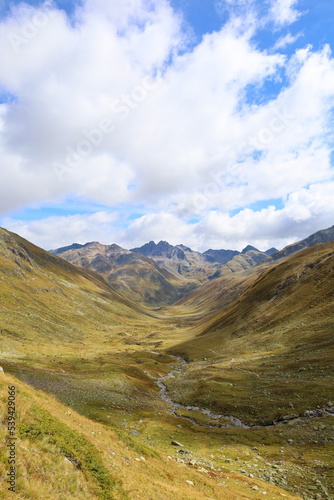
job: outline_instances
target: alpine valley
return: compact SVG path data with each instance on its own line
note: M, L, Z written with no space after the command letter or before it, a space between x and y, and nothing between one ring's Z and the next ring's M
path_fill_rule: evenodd
M97 242L72 245L47 252L6 229L0 229L0 356L1 440L6 443L8 431L8 386L15 386L17 393L17 497L21 499L63 499L228 500L325 500L334 498L333 444L334 438L334 225L279 251L273 248L263 252L249 245L243 251L211 249L201 253L184 246L152 241L139 248L124 249L115 244L103 245ZM4 445L0 450L0 473L4 479L8 471L8 451ZM1 481L0 498L8 498L8 483Z

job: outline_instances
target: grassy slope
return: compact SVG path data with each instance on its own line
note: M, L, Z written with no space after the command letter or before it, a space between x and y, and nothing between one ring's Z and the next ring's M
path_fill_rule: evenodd
M256 276L258 276L263 269L257 266L247 271L239 271L233 272L225 266L222 266L221 277L204 284L190 293L185 297L174 304L165 308L160 308L159 313L162 317L174 316L179 321L183 320L183 324L197 324L202 325L204 321L208 321L210 318L214 318L216 314L239 297L241 293L249 287L253 283Z
M156 321L152 316L124 297L106 283L103 278L96 273L78 268L57 257L51 255L17 236L4 230L0 230L0 257L1 279L0 297L1 301L0 320L0 333L4 348L2 354L11 358L21 352L32 354L34 346L38 346L38 351L49 354L55 351L75 352L84 344L87 350L91 344L95 351L103 350L106 344L110 345L120 338L133 337L145 335L156 327Z
M260 390L261 382L265 386L267 397L256 399L256 409L248 408L248 418L271 418L281 412L288 412L290 398L295 400L296 409L301 410L323 404L331 398L333 366L333 349L334 303L333 299L334 277L333 267L334 259L334 247L332 243L304 250L280 264L264 271L240 297L204 324L193 328L193 337L190 341L177 345L172 351L183 354L191 360L199 362L206 358L206 364L215 368L225 366L229 373L236 373L237 367L240 381L244 378L240 392L244 391L246 383L251 395L254 389ZM275 408L270 402L270 394L275 398ZM223 405L227 405L225 396ZM298 398L294 395L298 392Z
M200 326L192 327L192 338L173 347L170 352L181 355L192 361L186 368L181 377L171 380L168 385L173 399L183 403L212 408L218 413L236 416L251 424L258 424L292 415L299 416L306 411L333 405L334 345L333 341L334 321L334 244L330 243L307 249L264 271L238 299ZM334 495L334 481L331 458L333 447L333 417L324 416L314 419L295 418L289 425L281 426L282 440L276 451L279 457L279 447L286 445L287 439L292 439L295 467L304 468L306 473L302 480L295 475L295 491L306 492L310 476L323 477L329 495ZM318 485L314 488L321 498L331 498ZM280 427L268 427L266 432L269 436L275 434ZM251 438L253 431L248 431Z
M19 439L16 443L17 455L17 498L23 499L60 500L71 498L75 499L110 500L145 498L145 500L172 500L176 498L181 500L226 499L236 500L257 499L257 493L251 489L255 484L262 488L264 483L258 480L249 481L246 489L237 474L223 475L230 483L229 487L219 486L214 478L199 472L190 466L182 465L142 444L136 439L124 433L89 420L61 404L51 397L27 386L10 376L0 373L1 424L0 428L1 442L4 443L6 438L6 412L7 386L15 385L17 392L17 435ZM3 479L8 471L7 450L3 445L0 449L0 474ZM282 498L279 489L270 486L267 498L274 499ZM9 498L6 482L2 479L0 487L0 497ZM283 496L288 500L298 497L287 494ZM79 467L69 460L76 460Z

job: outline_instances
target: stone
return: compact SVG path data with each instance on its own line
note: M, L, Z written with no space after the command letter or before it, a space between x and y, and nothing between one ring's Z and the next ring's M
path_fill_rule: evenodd
M252 488L252 490L257 491L259 490L259 487L256 485L255 484Z
M195 486L195 485L192 481L188 480L186 480L186 483L191 486Z
M67 461L69 462L78 469L81 469L81 465L82 465L81 461L71 456L67 456L66 458L65 456L65 461Z
M181 447L185 446L179 442L175 440L172 440L171 443L171 445L179 447L183 448Z
M135 430L131 430L129 433L129 435L134 436L132 437L137 437L139 436L139 432Z

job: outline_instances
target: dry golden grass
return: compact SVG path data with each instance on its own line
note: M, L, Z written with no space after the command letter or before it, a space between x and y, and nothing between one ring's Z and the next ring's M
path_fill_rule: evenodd
M148 500L175 500L175 498L187 500L217 499L257 499L256 493L251 487L257 485L261 488L266 488L268 500L283 498L281 490L257 480L251 480L239 474L224 475L231 483L230 487L219 486L216 479L158 454L152 449L139 443L134 439L81 416L44 393L34 390L11 376L0 373L1 424L0 428L2 444L6 437L6 409L7 387L15 385L17 393L16 399L17 409L17 434L19 438L17 442L17 499L72 499L129 499L144 498ZM0 450L1 498L10 498L4 477L8 470L7 457L7 449L2 446ZM67 455L81 463L79 468L66 460ZM284 493L284 497L291 500L298 497Z

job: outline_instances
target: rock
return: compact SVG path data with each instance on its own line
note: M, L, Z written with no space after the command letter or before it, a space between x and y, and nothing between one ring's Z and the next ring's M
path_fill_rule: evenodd
M181 449L176 451L181 454L190 454L190 455L193 453L185 449Z
M180 447L182 448L184 445L175 440L172 440L171 443L171 445L175 446Z
M0 365L0 373L4 373L4 371L2 367Z
M283 416L283 420L291 420L299 417L297 416L299 415L293 414L288 414L290 415Z
M252 490L257 491L259 490L259 487L256 485L255 484L252 488Z
M65 462L66 460L68 461L78 469L81 469L81 466L82 464L80 460L78 460L71 456L67 456L66 458L65 456Z
M134 437L138 437L139 436L139 432L135 430L133 430L129 432L129 436L130 435Z
M195 486L195 485L192 481L188 480L186 480L186 483L191 486Z

